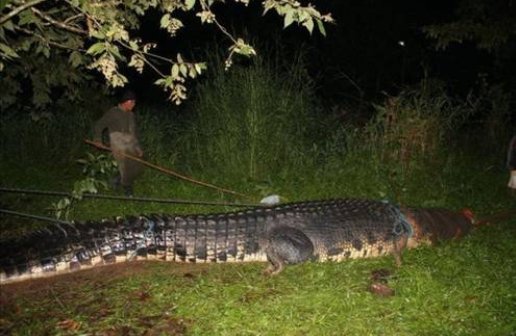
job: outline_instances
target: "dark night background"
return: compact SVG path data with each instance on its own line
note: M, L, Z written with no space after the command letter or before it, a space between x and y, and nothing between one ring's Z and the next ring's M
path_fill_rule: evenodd
M422 29L426 25L450 22L457 18L458 1L347 1L331 0L313 2L322 13L332 13L336 25L326 24L327 38L323 37L315 28L311 36L305 28L294 24L283 30L283 19L271 11L262 17L261 2L252 2L248 8L241 5L216 5L214 9L220 22L235 36L244 36L263 57L264 49L273 50L287 60L301 51L311 77L315 79L318 96L329 105L346 101L350 103L363 99L374 100L382 99L387 95L396 95L404 88L414 85L425 78L439 79L444 83L448 94L464 97L468 92L477 89L480 75L490 83L503 83L507 89L512 90L516 87L516 80L512 74L516 70L514 38L497 51L491 53L480 49L472 42L452 43L444 50L435 50L436 41L426 36ZM227 50L231 43L212 24L199 25L199 20L191 12L180 17L186 27L173 39L168 38L167 33L159 28L160 13L149 13L144 21L141 33L144 40L158 42L158 51L173 57L178 51L195 61L205 60L206 54L215 50L214 46ZM149 85L155 78L147 71L143 76L130 76L132 85L138 90L143 100L166 99L159 88ZM248 63L242 56L235 63Z

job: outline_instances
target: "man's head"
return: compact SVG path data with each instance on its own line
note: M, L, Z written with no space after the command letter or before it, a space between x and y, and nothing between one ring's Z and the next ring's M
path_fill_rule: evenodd
M124 92L119 101L119 105L126 111L131 111L133 110L136 103L136 97L134 93L129 90Z

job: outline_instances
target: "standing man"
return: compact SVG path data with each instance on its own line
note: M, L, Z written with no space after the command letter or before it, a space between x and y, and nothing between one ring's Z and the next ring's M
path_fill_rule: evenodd
M122 96L117 106L113 107L98 120L94 127L94 141L101 142L103 132L107 129L109 133L110 148L112 148L114 157L117 162L119 173L115 181L115 187L118 189L122 185L126 196L133 197L133 183L141 174L143 170L143 164L119 154L122 153L138 157L142 157L143 153L138 140L136 129L135 119L133 110L136 103L136 97L132 91L126 91Z
M510 142L508 150L507 159L507 168L509 169L510 173L510 179L508 185L508 187L516 191L516 136L515 134Z

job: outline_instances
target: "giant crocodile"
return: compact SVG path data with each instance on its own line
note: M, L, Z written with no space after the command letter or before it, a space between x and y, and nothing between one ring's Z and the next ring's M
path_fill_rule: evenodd
M121 217L108 220L80 222L68 224L54 224L18 239L0 243L0 284L52 275L107 264L139 259L197 263L262 261L270 263L263 273L273 275L280 272L286 264L298 264L309 260L318 261L339 261L351 258L364 258L393 254L397 263L401 263L401 252L406 247L414 247L444 239L452 239L466 234L473 226L470 218L462 214L440 209L402 208L386 202L348 198L300 202L224 213L184 215L146 215Z

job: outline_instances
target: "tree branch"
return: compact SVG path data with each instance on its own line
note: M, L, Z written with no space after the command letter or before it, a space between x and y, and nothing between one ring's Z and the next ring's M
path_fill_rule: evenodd
M40 35L33 31L23 28L19 27L15 27L15 29L22 32L36 37L40 39L49 45L50 45L63 49L68 50L77 51L85 53L86 51L85 49L79 48L72 48L56 42L48 40L44 37Z
M151 62L145 58L142 58L143 61L154 70L157 74L163 78L167 77Z
M26 9L34 6L42 2L47 1L45 0L35 0L28 2L14 9L9 13L1 17L0 18L0 24L2 24L18 14Z
M234 43L236 44L237 42L235 38L227 31L225 27L218 22L218 21L214 16L213 21L219 30L225 35ZM212 12L209 6L206 4L205 0L200 0L200 3L203 10L208 11L211 13L213 13Z
M35 8L31 8L32 11L37 15L41 17L52 24L62 29L67 30L71 32L84 35L88 35L88 31L71 26L70 26L62 22L58 21L47 15Z
M63 21L63 23L67 24L67 23L76 19L84 16L85 15L81 13L76 15L75 15L68 18Z
M153 53L147 52L140 50L132 48L131 46L126 43L125 43L122 41L117 41L117 43L118 43L127 49L140 54L141 55L145 55L156 58L157 59L168 62L169 63L174 64L176 63L170 60L170 59Z

